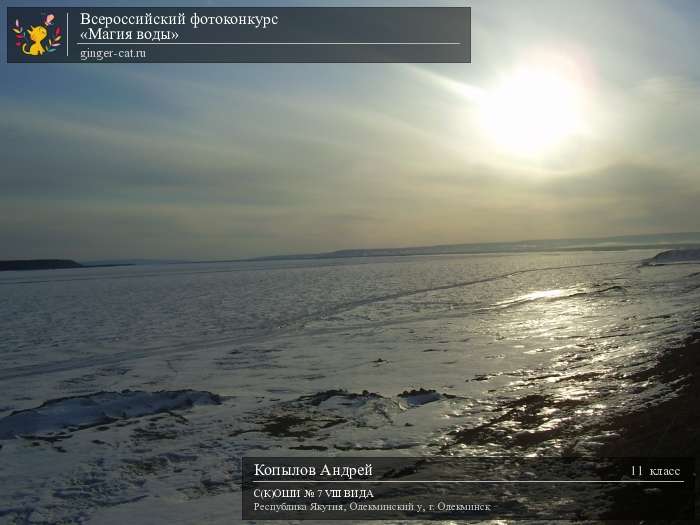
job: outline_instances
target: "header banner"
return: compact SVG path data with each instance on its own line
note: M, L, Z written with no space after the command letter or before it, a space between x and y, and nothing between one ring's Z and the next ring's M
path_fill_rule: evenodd
M267 7L217 8L191 7L155 8L151 7L7 7L7 62L12 63L167 63L308 62L331 63L355 62L364 63L470 63L471 15L469 7L323 7Z

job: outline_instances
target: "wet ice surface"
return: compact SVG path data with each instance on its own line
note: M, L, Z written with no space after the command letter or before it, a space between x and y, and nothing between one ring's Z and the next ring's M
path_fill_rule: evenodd
M589 454L612 436L593 433L596 421L672 396L675 387L638 374L654 365L658 352L680 342L695 326L700 296L700 272L697 264L642 266L656 251L414 257L88 269L5 273L1 275L0 380L0 521L47 524L54 521L133 522L164 523L233 522L240 516L238 485L241 455L424 455ZM28 428L17 424L18 416L48 412L51 424Z

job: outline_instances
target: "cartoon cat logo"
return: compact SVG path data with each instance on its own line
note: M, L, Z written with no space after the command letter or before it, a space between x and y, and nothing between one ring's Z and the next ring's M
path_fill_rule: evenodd
M53 26L54 14L48 14L41 25L35 26L30 26L25 30L20 23L19 19L16 19L12 29L16 37L16 45L24 55L35 56L41 56L45 53L53 53L61 44L62 35L60 26L56 26L51 32L49 28Z
M29 38L33 43L27 52L27 42L23 43L22 50L23 53L29 55L43 55L46 51L42 44L43 40L48 36L48 32L46 28L42 26L35 27L31 27L27 32Z

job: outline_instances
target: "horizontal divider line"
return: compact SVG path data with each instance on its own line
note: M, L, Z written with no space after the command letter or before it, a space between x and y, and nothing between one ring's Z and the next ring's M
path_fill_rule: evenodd
M355 46L371 46L394 45L409 45L413 46L428 45L434 46L443 45L462 45L462 42L139 42L118 41L114 42L77 42L77 45L131 45L135 46L148 45L278 45L282 46L301 45Z
M685 483L685 480L582 480L252 480L253 483L677 483Z

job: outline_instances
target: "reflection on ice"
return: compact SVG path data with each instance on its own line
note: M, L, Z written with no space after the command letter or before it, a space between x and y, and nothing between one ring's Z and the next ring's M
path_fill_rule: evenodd
M555 298L559 297L570 296L576 293L580 293L584 290L574 288L566 290L562 289L542 290L532 292L516 297L516 298L498 302L497 305L504 305L536 300L541 299Z

